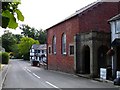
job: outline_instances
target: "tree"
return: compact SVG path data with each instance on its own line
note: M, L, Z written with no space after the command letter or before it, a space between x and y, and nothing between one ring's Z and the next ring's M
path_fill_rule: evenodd
M46 34L47 36L46 31L41 30L43 29L38 30L33 27L27 26L29 25L22 24L19 28L24 31L20 33L24 35L24 36L32 38L39 41L41 44L45 44L46 42Z
M9 32L6 32L3 34L1 40L2 38L2 47L5 48L6 53L7 52L11 52L12 51L11 46L15 44L16 44L17 40L16 39L12 33L8 31Z
M44 31L40 30L39 32L39 36L38 39L41 44L45 44L47 39L47 34L46 30Z
M24 21L24 16L23 16L21 11L18 9L18 4L19 6L20 2L2 2L2 10L1 8L2 12L2 28L8 28L6 27L14 29L18 27L18 25L17 21L20 21L18 20L23 21ZM17 18L16 16L17 14Z
M39 41L37 40L35 40L31 38L27 37L23 37L22 39L21 37L20 44L18 44L18 48L20 52L23 56L23 57L25 60L29 60L29 55L31 46L34 44L39 44Z
M20 43L20 40L23 36L21 34L18 34L14 35L14 39L15 37L17 42L15 43L18 44Z
M34 38L35 36L36 31L35 28L33 28L25 24L23 24L19 27L23 32L20 33L26 37L29 37Z
M18 44L15 44L11 46L12 53L11 51L12 56L14 56L14 58L20 58L18 59L22 58L22 54L20 53L18 48Z

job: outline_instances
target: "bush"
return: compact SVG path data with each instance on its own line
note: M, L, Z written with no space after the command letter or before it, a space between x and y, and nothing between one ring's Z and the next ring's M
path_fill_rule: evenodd
M1 53L0 54L0 59L2 56L2 64L8 64L9 62L9 54L7 52L3 52Z
M23 55L23 59L29 61L30 55L31 54L27 53Z

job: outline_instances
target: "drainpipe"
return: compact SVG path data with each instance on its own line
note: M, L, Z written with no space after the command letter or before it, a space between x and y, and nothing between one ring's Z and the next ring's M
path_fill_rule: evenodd
M48 71L48 32L47 30L46 41L46 48L47 46L46 53L46 58L47 56L46 60L47 58L46 65L47 63L47 68L46 68Z

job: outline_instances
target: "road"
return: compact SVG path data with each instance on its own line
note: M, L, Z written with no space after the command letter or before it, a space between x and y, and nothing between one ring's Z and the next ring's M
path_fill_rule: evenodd
M44 70L44 69L39 67L35 67L31 66L29 62L20 60L10 60L8 72L7 76L4 83L3 88L53 88L62 90L62 88L116 88L118 88L113 85L114 84L109 83L101 82L88 79L80 77L77 76L72 74L68 74L60 72L49 70ZM112 90L114 89L110 89Z

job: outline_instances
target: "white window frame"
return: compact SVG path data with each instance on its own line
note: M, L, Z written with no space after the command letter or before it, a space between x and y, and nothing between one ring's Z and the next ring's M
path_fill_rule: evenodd
M115 31L116 33L120 33L120 20L116 20L116 26Z
M54 34L52 42L52 49L54 50L52 50L54 55L55 53L56 55L56 36Z
M30 50L33 52L34 52L34 49Z
M65 55L67 54L66 47L66 34L64 32L62 35L62 45L61 43L62 49L62 54Z

